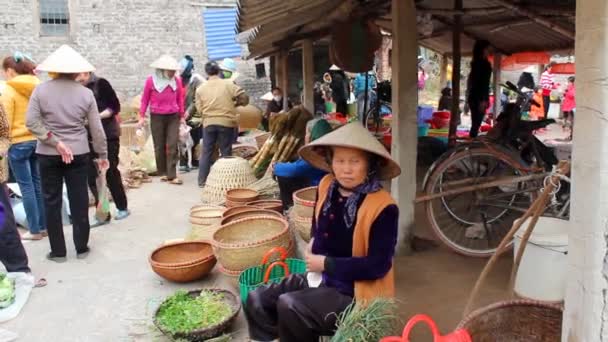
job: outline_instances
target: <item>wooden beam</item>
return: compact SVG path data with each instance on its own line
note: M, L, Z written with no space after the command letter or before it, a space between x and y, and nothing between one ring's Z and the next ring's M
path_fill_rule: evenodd
M411 252L410 238L413 234L414 220L414 202L416 191L417 119L416 121L418 91L417 86L417 46L416 13L414 0L392 0L393 25L392 48L392 107L393 111L392 130L393 137L391 151L393 158L401 167L402 171L400 176L393 180L391 192L399 207L399 228L398 251L401 255Z
M543 17L538 13L532 10L523 7L512 2L508 0L493 0L493 2L505 7L522 15L526 16L530 18L539 24L546 27L551 29L572 40L576 39L575 38L575 32L556 24L549 20Z
M460 121L460 91L461 93L460 85L461 63L461 33L463 30L462 19L462 15L454 15L454 26L452 44L453 61L452 78L452 101L451 114L448 139L450 145L454 145L456 143L457 133L457 128ZM463 6L463 0L454 0L454 6L455 10L462 10Z
M492 7L478 8L460 9L462 10L450 9L426 8L418 8L418 11L422 13L429 13L431 14L448 16L455 15L462 15L460 16L468 15L472 16L491 15L495 15L495 14L504 12L507 10L501 6L494 6Z
M302 42L302 54L303 76L303 103L305 108L311 113L315 114L314 101L314 51L313 44L312 40L309 39Z

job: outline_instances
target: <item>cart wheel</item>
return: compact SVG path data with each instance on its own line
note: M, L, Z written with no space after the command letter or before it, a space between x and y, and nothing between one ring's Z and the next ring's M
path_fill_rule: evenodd
M528 209L541 186L539 182L529 181L499 186L436 198L425 203L425 210L433 232L449 248L460 254L477 257L487 257L491 256L510 229L514 220L518 218ZM477 147L458 151L443 161L434 168L425 187L426 194L434 194L460 187L484 183L502 177L527 175L523 162L517 160L509 153L485 147Z

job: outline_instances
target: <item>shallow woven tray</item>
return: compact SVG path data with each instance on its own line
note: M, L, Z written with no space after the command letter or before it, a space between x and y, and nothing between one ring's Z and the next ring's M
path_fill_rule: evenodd
M552 342L561 341L563 309L559 306L528 300L514 300L501 302L491 305L473 312L459 324L458 328L463 328L467 330L475 342Z
M273 210L278 212L281 213L283 212L283 206L281 201L277 200L267 199L268 200L263 200L255 201L247 203L247 205L257 207L263 209Z
M201 262L210 258L214 255L210 244L202 241L185 241L183 242L177 242L161 246L155 249L150 255L149 260L151 264L167 267L172 267L185 266Z
M258 216L241 219L227 224L216 231L212 241L214 252L222 266L228 270L241 271L258 264L266 252L274 247L278 247L289 248L291 241L291 234L289 230L288 222L284 219L272 216Z
M222 217L224 218L232 215L238 213L250 211L255 211L260 210L259 208L247 205L239 205L241 206L237 206L229 208L223 213Z
M222 219L221 224L222 226L240 219L251 217L260 216L275 216L280 218L284 218L281 214L273 210L263 209L252 207L251 210L242 211L225 217Z
M294 209L298 216L303 217L312 217L317 198L317 187L309 187L307 188L301 189L293 193Z
M255 201L259 198L259 194L256 190L240 188L235 189L227 190L226 196L226 200L229 201L245 204L249 202Z
M159 330L174 340L183 339L189 341L193 341L197 342L201 341L205 341L221 335L229 329L236 319L241 309L241 303L238 297L231 292L223 289L199 289L197 290L189 291L188 294L194 297L199 295L202 290L209 291L223 294L227 303L232 307L232 314L225 321L210 327L185 333L170 334L163 329L157 321L157 317L161 307L162 307L162 303L156 311L154 315L154 323Z

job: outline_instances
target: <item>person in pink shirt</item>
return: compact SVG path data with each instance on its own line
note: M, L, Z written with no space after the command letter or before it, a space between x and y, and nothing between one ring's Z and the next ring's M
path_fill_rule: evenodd
M573 127L574 113L576 108L575 93L575 87L574 83L576 77L572 76L568 78L568 84L565 92L563 98L562 104L562 108L564 119L564 128L570 127L570 134L569 139L572 140L572 131Z
M164 55L149 66L157 70L154 74L147 78L141 100L139 125L144 126L146 114L149 108L151 132L154 144L157 172L162 181L177 185L183 184L181 180L177 178L178 144L180 122L184 122L184 90L180 78L175 75L180 68L179 63L172 57Z

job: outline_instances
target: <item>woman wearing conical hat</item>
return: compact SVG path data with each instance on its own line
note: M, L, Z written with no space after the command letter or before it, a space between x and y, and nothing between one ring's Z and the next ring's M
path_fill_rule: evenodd
M65 261L66 251L61 214L62 202L62 185L65 181L68 192L74 232L73 236L78 258L87 257L89 250L88 185L87 181L90 151L86 126L87 121L94 151L99 157L98 162L100 168L108 169L106 138L93 92L76 81L80 73L92 72L96 69L77 52L67 45L63 45L38 66L36 70L48 72L55 78L36 87L30 99L26 117L26 126L38 139L36 151L38 155L47 224L47 229L51 250L47 256L49 260L60 262Z
M353 302L364 303L379 297L390 298L394 296L393 258L397 240L398 222L398 208L388 192L382 189L379 181L394 178L400 174L400 168L392 159L384 147L357 121L338 129L303 147L299 155L315 167L330 173L320 181L311 232L312 238L306 254L307 274L292 274L279 283L261 287L249 293L245 309L251 340L258 341L316 342L320 336L333 335L336 328L336 317Z
M172 57L164 55L149 66L155 69L155 73L148 77L145 84L141 101L139 126L143 126L148 108L150 113L150 124L154 147L157 171L162 180L170 184L181 185L182 181L177 176L178 148L179 130L180 122L185 122L184 97L184 90L180 78L175 76L180 67L179 63Z

